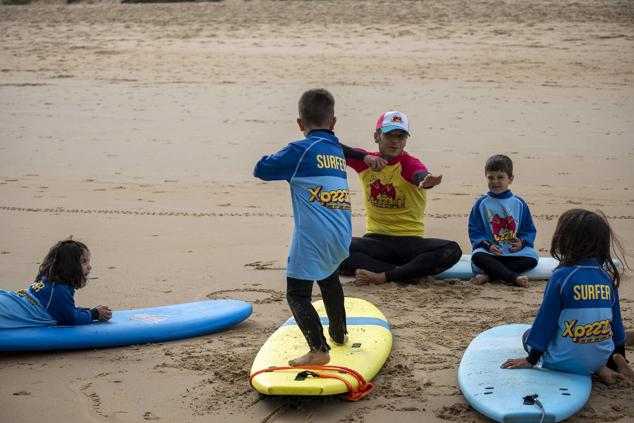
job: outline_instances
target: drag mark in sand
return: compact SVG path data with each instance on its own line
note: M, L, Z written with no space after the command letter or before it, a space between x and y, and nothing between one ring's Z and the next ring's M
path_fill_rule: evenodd
M282 267L272 267L275 262L276 261L259 261L259 260L254 262L245 264L244 266L247 267L253 267L255 271L256 270L286 270L286 268Z
M272 422L275 415L283 413L289 406L289 404L285 403L283 403L272 411L272 412L260 421L260 423L268 423Z
M110 209L79 209L81 208L68 209L63 207L47 208L23 207L0 206L0 210L21 212L34 213L71 214L106 214L123 215L146 216L192 217L232 217L236 216L241 217L282 217L287 218L292 216L291 214L262 212L255 213L251 212L194 212L172 211L148 211L132 210Z
M281 291L273 289L257 288L238 288L234 289L221 290L210 292L205 296L209 299L233 299L245 301L255 304L263 304L280 303L285 300L285 293Z
M182 346L169 347L165 352L167 360L156 367L194 371L201 376L200 382L193 386L189 387L182 397L188 401L195 415L205 415L214 414L221 410L232 414L236 410L244 414L248 408L254 409L258 401L253 400L258 396L247 383L251 364L260 346L268 335L273 331L273 327L250 326L244 325L238 330L233 330L231 334L214 336L204 343L192 343Z
M59 207L49 208L27 207L0 206L0 210L7 211L34 213L71 214L106 214L123 215L173 217L270 217L290 218L294 215L286 213L257 212L198 212L176 211L150 211L136 210L114 209L88 209ZM452 218L468 218L470 214L462 213L431 213L426 215L429 218L445 219ZM545 220L550 221L558 218L560 214L537 214L533 215L533 220ZM630 220L634 219L634 215L609 215L608 218L615 220ZM353 213L352 217L365 217L365 213Z

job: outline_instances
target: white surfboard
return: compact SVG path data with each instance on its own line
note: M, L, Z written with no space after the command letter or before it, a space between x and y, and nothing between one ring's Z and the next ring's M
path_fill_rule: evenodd
M471 255L465 253L461 258L454 266L442 273L433 276L438 279L470 279L475 276L472 269L471 262ZM524 274L531 280L548 280L550 277L553 271L558 265L559 261L551 257L540 257L537 266Z

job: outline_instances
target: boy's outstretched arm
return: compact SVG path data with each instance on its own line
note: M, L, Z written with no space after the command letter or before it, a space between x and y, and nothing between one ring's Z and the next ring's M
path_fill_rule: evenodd
M373 171L380 171L386 166L388 162L383 158L379 156L375 156L368 153L364 151L355 149L348 146L340 143L346 160L356 160L362 162Z
M388 162L384 158L377 156L369 155L364 156L363 161L370 169L376 172L380 171L381 170L386 166Z
M300 157L298 148L290 144L272 155L262 157L256 164L253 173L255 177L268 181L273 180L290 180L297 170L298 166L298 162Z

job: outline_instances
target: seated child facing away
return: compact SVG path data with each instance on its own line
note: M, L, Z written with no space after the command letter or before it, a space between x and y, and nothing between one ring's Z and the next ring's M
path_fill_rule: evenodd
M608 222L604 215L580 209L571 209L561 215L552 239L551 254L560 261L547 284L542 304L530 330L524 334L524 346L528 353L526 358L508 359L501 368L531 368L542 358L542 367L578 374L589 375L596 373L604 383L609 384L625 378L634 379L634 373L625 360L625 347L626 337L621 316L618 291L620 274L611 257L610 250L614 237ZM615 244L622 253L618 240Z
M34 283L27 288L16 292L5 291L0 289L0 329L53 325L78 325L87 324L97 320L102 321L109 320L113 314L108 306L99 305L91 309L75 306L74 296L75 290L85 286L91 269L90 261L91 257L90 252L86 245L80 242L68 239L57 243L50 250L40 266Z
M528 205L522 198L513 194L509 189L514 177L513 172L513 164L510 158L504 155L494 155L488 159L485 165L485 171L489 192L478 199L471 210L468 225L469 237L473 247L472 266L477 274L472 282L482 284L490 280L502 280L521 287L528 287L528 277L519 275L536 266L539 258L537 252L533 247L536 235L536 231Z
M320 365L328 363L330 346L324 336L321 321L311 302L313 282L318 281L329 320L329 334L332 341L339 346L347 341L346 315L344 305L344 296L338 273L339 264L348 256L348 250L351 240L351 210L344 155L338 139L333 132L336 121L334 114L334 97L324 89L308 90L300 97L298 125L305 138L291 143L274 154L262 158L255 166L254 176L264 180L287 180L290 185L295 226L289 251L287 269L287 300L295 320L307 341L310 351L303 356L289 361L289 365Z

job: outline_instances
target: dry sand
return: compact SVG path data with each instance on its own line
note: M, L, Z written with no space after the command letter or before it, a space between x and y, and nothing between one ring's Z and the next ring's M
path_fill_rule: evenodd
M301 136L294 123L297 97L306 89L323 85L337 96L338 136L349 145L372 149L371 130L377 116L386 109L400 109L410 115L413 135L407 149L445 179L429 196L426 235L457 240L467 253L466 219L474 199L486 189L482 168L488 155L506 152L516 161L516 180L511 188L529 201L539 233L536 246L546 255L556 217L571 206L605 210L633 263L634 249L634 4L629 1L313 1L232 1L216 3L156 5L50 4L0 8L0 287L15 290L26 286L51 243L72 234L92 247L94 280L76 295L79 305L102 304L124 309L216 298L234 298L252 301L253 317L230 331L190 340L103 350L0 355L0 422L66 421L135 422L143 420L257 422L333 421L356 422L485 421L462 399L455 376L462 352L478 332L501 323L532 322L546 282L535 282L526 291L493 283L481 287L458 281L424 281L419 284L358 287L344 278L345 294L365 298L378 305L393 325L395 345L370 397L354 404L335 399L266 398L254 392L246 384L250 365L261 344L289 314L284 295L284 263L292 225L288 187L283 183L263 183L251 177L252 166L262 156ZM590 401L571 422L630 421L634 418L634 388L621 385L607 387L595 381ZM622 282L621 303L626 327L634 327L634 279L629 273ZM357 177L351 172L355 235L363 234L364 215Z

